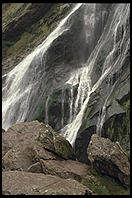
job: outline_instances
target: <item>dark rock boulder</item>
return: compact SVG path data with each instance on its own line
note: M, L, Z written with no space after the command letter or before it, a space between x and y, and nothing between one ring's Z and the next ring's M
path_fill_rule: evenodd
M123 184L127 185L128 187L130 184L130 164L127 156L121 147L119 143L115 142L117 143L112 142L110 139L101 137L95 134L93 136L92 134L91 140L88 147L87 151L88 153L88 157L91 162L97 171L103 174L111 176L117 179Z
M9 128L3 135L3 151L2 166L4 172L9 171L15 171L15 170L27 172L49 174L58 176L65 179L70 178L80 181L83 178L88 176L89 170L89 166L87 165L71 159L76 159L74 154L73 149L67 140L55 132L53 130L49 125L46 125L37 121L32 122L28 122L16 124Z
M2 190L4 195L51 195L83 195L87 192L88 194L92 194L92 193L87 187L72 179L63 179L59 177L50 175L46 175L39 173L31 173L19 171L10 171L6 172L3 172L2 177Z

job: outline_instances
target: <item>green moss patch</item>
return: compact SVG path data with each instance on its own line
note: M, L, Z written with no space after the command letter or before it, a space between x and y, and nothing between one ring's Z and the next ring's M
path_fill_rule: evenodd
M49 33L53 31L57 24L64 16L68 10L69 8L64 9L60 6L64 5L61 3L55 3L49 10L40 20L35 23L31 23L27 28L26 27L24 33L22 33L21 37L16 39L16 40L11 43L7 43L8 41L3 40L3 44L2 48L3 52L3 61L7 59L8 58L13 58L14 56L18 56L26 52L26 49L30 49L28 50L31 51L38 46L39 42L41 43L43 39L45 39L49 34ZM2 10L3 15L2 18L2 23L3 27L12 21L17 17L19 17L25 14L28 10L28 9L31 5L31 3L10 3L12 4L2 6Z
M84 178L79 182L86 186L90 188L95 194L102 195L128 195L130 194L130 190L128 187L127 189L123 187L120 183L116 182L114 179L107 176L101 175L97 173L94 169L91 169L92 176L93 174L95 178L95 182L94 180L92 181L91 179L91 181L85 178Z
M115 142L118 141L128 155L129 158L130 150L130 101L129 97L124 97L121 101L117 101L126 112L126 113L115 115L108 120L107 121L104 125L104 136L109 138L113 141Z

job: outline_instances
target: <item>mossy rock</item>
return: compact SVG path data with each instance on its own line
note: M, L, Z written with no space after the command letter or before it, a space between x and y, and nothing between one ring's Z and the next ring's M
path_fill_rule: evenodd
M87 153L88 151L88 157L92 164L98 172L115 178L116 179L117 179L124 185L129 186L130 184L130 163L126 154L122 148L119 143L115 143L110 140L111 139L101 137L96 134L92 135L90 142L88 146Z
M20 62L23 58L24 57L33 51L39 44L43 42L46 38L53 30L57 25L60 20L64 17L69 10L70 10L71 6L67 7L68 8L63 8L64 3L53 3L55 4L48 3L44 4L46 3L40 5L39 3L35 4L29 3L7 3L2 5L2 30L3 34L2 49L3 73L7 73L9 71ZM30 20L26 20L29 19L30 17Z
M72 160L76 159L75 156L74 151L70 144L67 140L64 140L66 139L58 135L54 137L56 137L54 144L55 148L55 151L60 155L66 159L74 159Z
M53 131L52 127L48 126L50 125L45 125L47 126L47 129L40 132L39 135L39 136L37 140L42 143L43 148L48 150L59 156L64 159L71 159L75 160L76 159L73 148L72 147L68 141L66 139L55 132Z
M89 188L97 195L130 195L130 188L125 188L119 183L114 179L110 177L103 175L102 175L98 173L93 169L90 170L92 170L91 174L96 178L96 181L92 180L90 182L90 180L86 178L82 178L80 181L80 183L81 183Z
M54 150L53 138L53 134L49 129L48 127L45 131L41 131L39 134L38 141L41 142L42 146L47 149L52 150Z

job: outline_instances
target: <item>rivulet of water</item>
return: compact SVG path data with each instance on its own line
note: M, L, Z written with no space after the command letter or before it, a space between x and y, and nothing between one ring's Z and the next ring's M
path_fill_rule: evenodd
M63 129L64 125L64 103L65 97L65 93L64 89L62 89L62 93L61 104L61 126Z

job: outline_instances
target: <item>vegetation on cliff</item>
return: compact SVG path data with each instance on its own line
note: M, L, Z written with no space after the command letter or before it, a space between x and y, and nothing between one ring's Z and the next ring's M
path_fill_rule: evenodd
M68 4L64 5L64 3L29 3L3 3L2 6L2 60L3 64L2 62L3 67L2 68L3 74L8 72L9 71L17 64L27 55L41 43L56 26L57 24L64 16L67 13L71 6L71 4Z

